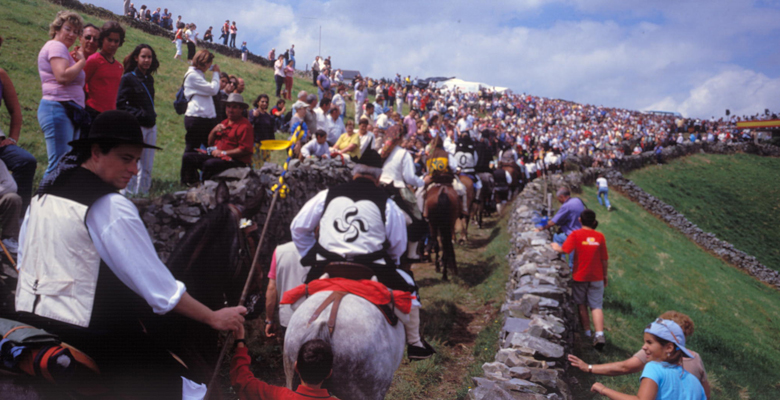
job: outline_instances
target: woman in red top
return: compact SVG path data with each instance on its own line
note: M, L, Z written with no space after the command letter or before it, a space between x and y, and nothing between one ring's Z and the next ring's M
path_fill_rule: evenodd
M120 24L115 21L108 21L102 26L98 41L99 51L88 58L84 67L85 77L86 109L94 119L99 113L116 109L116 101L120 83L124 70L123 64L115 60L115 55L119 47L123 45L125 37L125 31Z

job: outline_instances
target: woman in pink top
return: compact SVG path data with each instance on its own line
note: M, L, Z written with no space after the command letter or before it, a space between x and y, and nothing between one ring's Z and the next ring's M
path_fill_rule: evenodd
M290 100L291 96L293 84L294 68L293 66L295 62L291 60L284 69L285 79L285 89L284 98Z
M116 109L116 100L120 83L124 70L122 63L116 61L115 56L118 48L122 46L125 36L125 30L117 21L107 21L101 28L98 43L100 51L89 57L84 68L85 78L86 108L93 119L102 112Z
M70 150L69 142L78 138L79 130L83 123L88 123L89 116L84 109L85 103L85 96L83 88L85 83L85 75L83 71L86 61L82 49L77 46L71 53L68 49L73 45L82 32L83 21L80 15L71 11L60 11L49 27L49 35L53 39L45 43L38 56L38 69L42 84L42 97L38 111L38 120L45 137L48 157L48 166L43 177L54 170L61 156Z

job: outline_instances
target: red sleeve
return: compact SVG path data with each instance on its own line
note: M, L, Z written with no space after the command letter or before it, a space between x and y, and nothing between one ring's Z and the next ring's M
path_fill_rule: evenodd
M562 247L564 253L570 253L575 250L577 238L576 240L575 236L578 236L576 231L571 234L570 234L565 241Z
M240 141L239 147L241 150L249 152L251 154L254 150L254 134L252 125L248 121L239 128L239 132L241 136Z
M231 383L241 400L285 399L290 397L293 392L285 388L273 386L266 383L255 378L249 368L250 362L250 358L247 347L237 348L231 362L231 369L230 371Z

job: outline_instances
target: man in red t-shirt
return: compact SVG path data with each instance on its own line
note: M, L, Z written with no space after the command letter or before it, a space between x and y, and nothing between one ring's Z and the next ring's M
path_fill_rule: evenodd
M93 119L102 112L116 109L116 101L119 87L124 70L123 63L115 59L115 55L118 49L123 44L125 37L125 30L117 21L107 21L102 27L98 39L98 44L100 51L90 56L87 60L84 68L85 78L86 108Z
M591 336L588 306L591 310L595 332L592 343L596 349L601 350L606 343L604 335L603 299L604 289L607 285L608 254L604 235L594 230L598 224L595 212L586 208L581 214L580 219L582 228L571 233L562 246L552 242L553 249L559 252L568 253L574 251L572 294L575 302L578 306L582 325L587 337Z
M225 102L227 118L212 129L208 137L209 149L196 149L196 151L185 152L182 158L182 182L186 184L193 184L198 182L197 169L203 170L202 179L206 180L228 169L248 166L251 162L254 144L254 134L252 125L242 114L248 107L241 95L237 93L231 93Z
M299 350L295 367L295 371L301 377L301 382L296 391L283 387L273 386L261 381L254 376L249 368L251 361L244 339L245 334L243 324L236 336L236 351L232 360L230 373L231 383L239 396L240 400L291 400L336 399L325 389L321 388L322 384L332 373L333 354L330 344L320 339L313 339L303 344Z

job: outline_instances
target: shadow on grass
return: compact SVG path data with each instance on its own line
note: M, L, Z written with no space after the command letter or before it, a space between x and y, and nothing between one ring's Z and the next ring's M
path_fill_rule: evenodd
M459 246L462 248L471 249L481 248L486 246L494 240L500 233L500 228L494 226L490 234L487 238L475 239L471 238L467 244L463 246Z
M421 316L424 326L422 329L426 337L436 338L442 342L447 342L451 346L463 343L471 343L477 336L468 331L469 323L473 320L473 316L460 310L455 302L447 300L441 300L437 299L430 302L422 309Z
M459 263L457 278L460 283L469 288L474 287L484 282L498 266L495 256L491 256L479 263Z
M431 278L425 278L417 280L416 281L417 284L419 288L425 287L429 287L445 283L441 278L441 274L440 273L437 277Z

